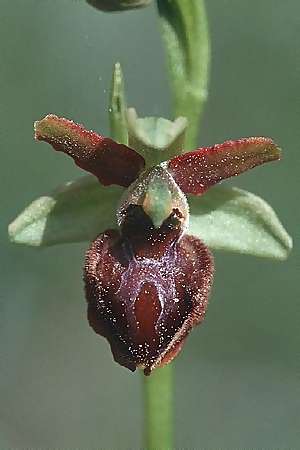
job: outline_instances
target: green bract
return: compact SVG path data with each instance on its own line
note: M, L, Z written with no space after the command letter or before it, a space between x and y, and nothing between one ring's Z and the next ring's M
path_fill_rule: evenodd
M113 138L120 143L127 144L128 142L127 120L126 117L126 102L124 90L124 84L123 75L120 63L115 63L113 71L110 100L109 114L110 124L111 133Z

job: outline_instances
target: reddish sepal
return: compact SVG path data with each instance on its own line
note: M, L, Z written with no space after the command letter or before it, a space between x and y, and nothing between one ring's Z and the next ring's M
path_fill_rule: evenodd
M238 175L243 172L261 164L271 161L280 159L280 150L271 139L262 137L252 137L231 141L227 141L222 144L217 144L211 147L204 147L192 152L186 153L170 160L167 167L178 185L184 193L198 195L203 193L210 187L224 179Z
M55 150L64 152L73 158L74 162L81 168L95 175L104 186L114 184L127 187L137 178L144 167L145 163L144 158L132 149L91 131L87 131L84 127L64 118L60 118L54 115L48 115L40 121L35 122L35 139L48 142Z

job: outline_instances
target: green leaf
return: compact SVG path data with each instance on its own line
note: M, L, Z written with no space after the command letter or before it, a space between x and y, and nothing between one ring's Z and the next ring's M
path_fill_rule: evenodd
M188 233L198 237L204 241L211 249L222 250L281 260L286 259L292 247L292 240L282 225L273 209L262 199L251 193L237 188L221 187L214 187L200 197L192 196L188 197L190 208L190 223Z
M115 217L117 205L124 189L116 186L106 187L102 187L97 180L90 176L86 176L72 182L67 183L51 194L40 197L29 205L9 226L9 235L12 242L34 246L47 246L64 243L91 240L104 230L116 227L116 219Z
M179 117L173 122L164 118L154 117L138 118L137 114L134 108L129 108L127 114L129 141L129 146L133 148L145 158L147 167L153 167L164 161L168 160L181 153L183 149L187 124L187 120L183 117Z
M175 116L183 116L187 118L189 122L186 139L187 150L193 149L196 146L200 119L207 96L210 59L210 46L207 21L204 0L157 0L158 8L161 21L163 38L166 47L168 63L171 81L171 85L174 101L174 110Z
M126 109L127 109L125 96L124 89L124 84L123 75L120 63L116 63L114 66L111 89L110 100L109 114L111 134L111 138L123 144L128 145L128 133L127 128Z

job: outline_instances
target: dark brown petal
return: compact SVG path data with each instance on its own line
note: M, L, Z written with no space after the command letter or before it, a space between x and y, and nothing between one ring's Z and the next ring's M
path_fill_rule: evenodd
M203 193L211 186L226 178L234 176L261 164L271 161L280 159L280 150L270 138L258 137L251 137L233 141L229 141L209 147L199 148L198 150L181 155L170 160L167 167L178 185L185 194L193 194L198 195Z
M193 327L204 319L213 273L213 260L209 251L201 241L191 236L185 236L171 245L167 244L162 252L136 256L135 250L129 241L114 230L109 230L98 237L92 244L87 254L84 275L88 305L88 317L90 324L97 333L107 338L110 344L115 360L132 371L139 367L143 368L146 375L150 374L152 369L165 364L173 359L180 350L184 340ZM151 238L144 243L151 248Z
M64 118L60 118L54 115L48 115L40 121L35 122L35 139L48 142L55 150L64 152L73 158L74 162L81 168L95 175L104 186L114 184L127 187L137 178L144 167L145 163L144 158L132 149L100 135L94 132L86 130L84 127Z

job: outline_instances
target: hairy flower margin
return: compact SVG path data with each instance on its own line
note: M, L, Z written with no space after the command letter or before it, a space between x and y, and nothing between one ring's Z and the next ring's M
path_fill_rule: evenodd
M226 178L234 176L263 163L280 159L280 150L271 139L260 137L239 139L181 154L150 168L146 166L143 156L133 149L82 127L69 120L50 115L35 123L35 138L50 143L54 149L69 154L79 167L91 173L105 186L113 184L126 188L117 211L118 229L105 230L93 241L86 255L84 275L86 297L88 304L88 321L95 331L109 340L114 358L117 362L133 371L138 367L144 369L144 374L149 375L153 369L168 363L179 353L186 338L192 328L204 319L214 272L213 257L204 243L196 237L188 235L189 209L186 194L199 196L212 186Z

